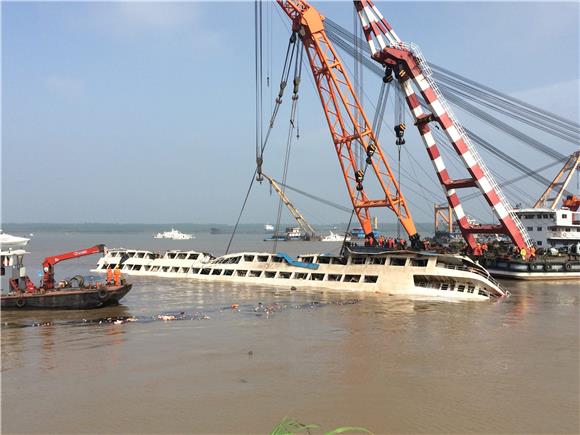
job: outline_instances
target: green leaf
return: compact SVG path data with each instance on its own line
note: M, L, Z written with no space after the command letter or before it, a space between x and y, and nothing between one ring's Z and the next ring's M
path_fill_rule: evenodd
M341 434L347 432L362 433L366 433L371 434L373 433L364 428L360 427L340 427L324 434L326 435L330 435Z
M273 430L270 435L292 435L297 433L301 433L308 432L309 434L310 429L316 429L320 427L314 424L308 425L303 424L295 420L285 417Z

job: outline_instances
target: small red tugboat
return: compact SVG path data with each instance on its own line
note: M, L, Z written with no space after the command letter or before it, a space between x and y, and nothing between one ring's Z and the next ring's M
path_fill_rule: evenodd
M6 281L8 293L1 295L1 306L2 310L47 309L91 309L117 304L130 291L132 284L126 283L118 272L104 283L86 279L79 275L69 280L65 280L55 283L54 274L54 266L62 261L104 252L105 245L97 245L90 248L61 254L45 258L43 262L43 279L37 288L26 274L23 262L23 256L28 253L22 249L12 250L0 249L1 262L2 290L6 289L4 285ZM11 271L10 277L5 276L7 271Z

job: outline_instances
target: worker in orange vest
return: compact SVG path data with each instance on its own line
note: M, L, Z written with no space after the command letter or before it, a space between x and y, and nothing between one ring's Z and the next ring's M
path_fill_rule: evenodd
M479 244L478 242L473 250L473 255L477 258L479 258L482 254L482 250L480 242Z
M536 254L536 250L535 246L532 246L530 249L529 257L529 261L533 262L534 260L535 262Z
M113 283L113 269L110 267L107 268L107 273L106 284L109 285Z
M113 273L114 277L114 285L116 286L120 286L121 272L121 271L118 265L115 268Z

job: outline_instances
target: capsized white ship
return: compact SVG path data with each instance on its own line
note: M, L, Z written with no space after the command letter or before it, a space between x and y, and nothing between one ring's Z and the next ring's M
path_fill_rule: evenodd
M290 288L318 288L348 292L371 292L398 295L466 300L487 300L507 296L509 292L490 276L487 270L467 257L456 255L435 254L431 252L380 250L358 247L348 249L344 255L318 254L301 255L295 259L284 253L243 252L216 257L206 253L191 251L169 251L161 255L148 251L120 249L109 249L106 255L100 259L94 272L102 272L119 265L123 274L192 279L192 280L257 284Z
M171 231L167 231L162 233L158 233L153 237L156 239L161 239L182 240L190 240L196 237L192 234L186 234L172 228Z

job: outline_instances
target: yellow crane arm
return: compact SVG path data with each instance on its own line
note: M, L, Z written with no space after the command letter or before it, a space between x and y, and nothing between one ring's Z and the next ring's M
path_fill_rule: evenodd
M534 205L533 208L542 208L546 206L546 202L551 203L547 207L551 209L555 209L560 201L564 192L573 176L574 172L578 169L580 162L580 151L577 151L572 154L563 167L556 176L552 182ZM557 189L558 189L555 197L548 199L548 196ZM563 181L559 181L562 179L563 177Z
M314 229L306 220L300 212L292 203L275 180L262 172L263 177L267 179L273 188L278 194L283 202L286 206L292 215L304 232L312 238L316 233Z

